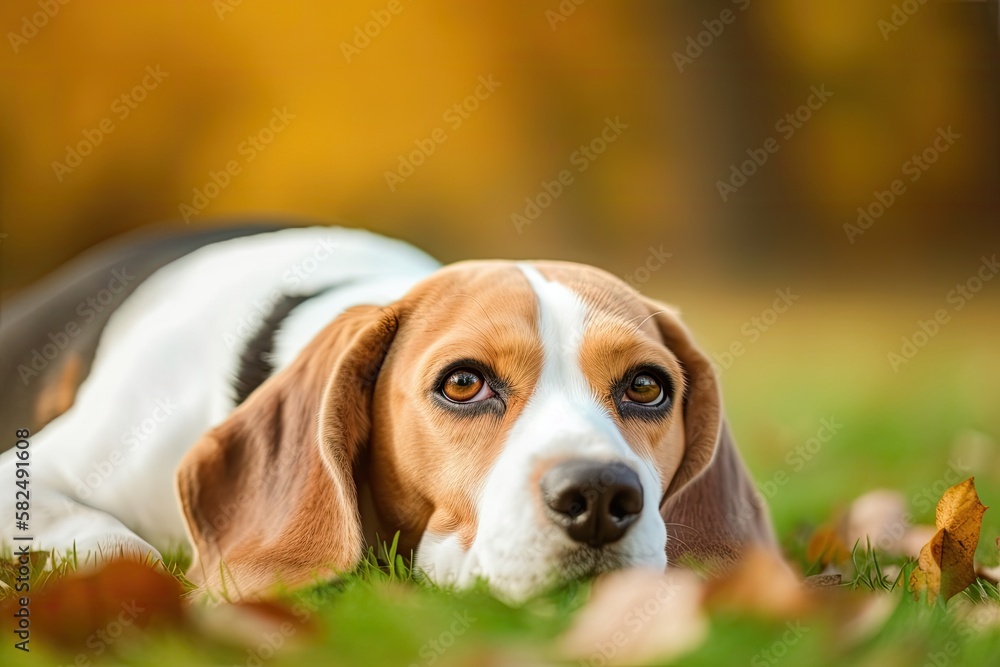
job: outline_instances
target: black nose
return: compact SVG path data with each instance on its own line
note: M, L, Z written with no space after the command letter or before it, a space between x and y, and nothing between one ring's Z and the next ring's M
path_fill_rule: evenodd
M619 540L643 510L642 488L637 472L620 462L609 463L583 460L571 460L556 465L543 475L540 484L543 500L549 515L554 522L563 527L571 539L596 548Z

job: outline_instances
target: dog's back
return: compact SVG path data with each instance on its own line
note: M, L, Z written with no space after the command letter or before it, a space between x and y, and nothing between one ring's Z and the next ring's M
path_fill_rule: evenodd
M100 336L113 313L138 286L158 269L204 246L227 240L280 229L284 225L263 222L202 231L168 225L145 228L94 247L0 306L0 383L4 388L4 401L0 403L0 432L9 434L23 427L35 432L71 405L77 389L90 371ZM0 450L7 449L11 442L4 440Z
M13 343L9 352L5 347L5 381L20 393L5 407L9 433L29 428L31 493L30 527L33 548L64 550L78 547L81 553L160 557L156 549L177 546L186 541L182 516L175 500L174 473L181 458L207 429L228 417L246 392L241 371L262 328L268 328L273 348L264 356L275 373L341 311L358 303L390 303L439 264L412 246L357 230L327 227L277 229L255 228L120 243L88 258L37 288L36 302L24 300L4 325L4 337ZM0 456L0 476L12 479L18 461L9 449ZM289 298L294 305L280 322L270 323L270 316ZM14 526L0 526L0 540L12 547ZM29 365L35 350L48 356L35 372ZM55 405L46 396L65 393ZM7 508L14 514L12 495Z

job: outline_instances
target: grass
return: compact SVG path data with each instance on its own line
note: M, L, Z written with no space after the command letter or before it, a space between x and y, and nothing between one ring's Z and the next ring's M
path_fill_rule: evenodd
M904 493L917 523L933 523L934 504L952 477L975 475L980 498L994 508L986 513L978 555L985 564L997 564L996 536L1000 536L1000 386L1000 308L985 295L959 315L897 374L888 366L886 355L936 304L934 299L897 304L885 313L880 301L819 296L801 301L722 373L728 416L754 477L763 484L782 470L788 478L768 495L778 534L789 558L805 573L818 569L803 557L811 531L865 491L883 487ZM569 626L588 595L589 582L568 584L519 608L506 607L482 589L450 591L417 582L393 543L371 550L352 577L291 594L289 603L305 605L319 631L307 638L292 636L280 652L259 665L533 665L553 662L555 641ZM676 663L695 666L738 665L980 666L1000 664L1000 619L991 631L969 634L959 622L961 615L1000 603L997 586L981 580L948 603L929 606L907 592L912 562L889 558L866 545L857 544L842 585L859 596L884 597L891 612L874 633L846 640L842 625L821 614L801 620L808 631L791 642L785 622L713 612L707 640ZM249 649L197 633L156 634L143 642L117 645L102 658L129 664L253 664L266 652L265 639ZM722 350L740 337L740 324L768 303L765 290L759 300L749 293L687 317L707 350ZM823 418L833 418L843 426L806 459L794 455L795 449L817 435ZM167 563L176 573L184 570L184 554L172 554ZM69 664L66 656L41 653L41 663ZM65 562L48 577L60 576L70 569ZM956 458L969 470L951 471ZM597 653L590 664L603 664Z

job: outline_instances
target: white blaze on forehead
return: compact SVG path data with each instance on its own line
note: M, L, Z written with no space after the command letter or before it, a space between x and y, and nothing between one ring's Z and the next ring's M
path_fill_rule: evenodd
M538 328L543 350L543 367L533 399L544 396L557 387L564 397L575 403L597 405L590 387L579 365L580 347L585 331L587 316L587 307L580 297L566 286L546 279L533 266L519 265L536 295L538 302Z
M578 294L565 285L545 278L536 268L528 265L517 265L526 277L537 298L538 328L543 350L542 370L533 394L512 430L506 450L510 450L517 446L523 447L534 462L543 457L571 456L603 458L636 461L637 457L625 441L612 417L600 401L582 369L580 353L588 322L588 307Z
M588 322L588 305L567 286L547 279L533 266L518 265L536 294L538 331L543 351L542 369L533 392L509 434L503 448L486 477L477 501L477 534L470 549L463 549L454 536L425 533L417 552L417 566L436 582L466 586L481 577L487 579L495 592L511 600L523 599L551 583L555 575L576 576L598 570L639 565L665 567L666 530L659 513L660 481L650 462L643 459L629 446L581 368L580 349ZM599 551L583 547L572 540L543 513L536 472L541 463L573 458L625 463L637 472L643 485L644 511L623 539Z

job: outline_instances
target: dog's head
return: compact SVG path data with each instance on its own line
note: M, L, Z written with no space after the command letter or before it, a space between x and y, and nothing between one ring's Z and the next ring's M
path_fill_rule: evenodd
M705 468L713 456L721 426L720 399L711 366L669 308L645 298L616 278L595 268L565 263L466 262L439 270L390 307L359 306L342 313L285 369L266 382L187 454L178 471L179 494L197 556L190 577L212 588L227 583L244 594L259 591L280 580L291 586L352 569L362 555L365 533L391 537L398 530L403 553L416 550L415 567L437 583L467 585L482 577L501 596L519 600L559 580L635 565L665 566L667 533L659 508Z

